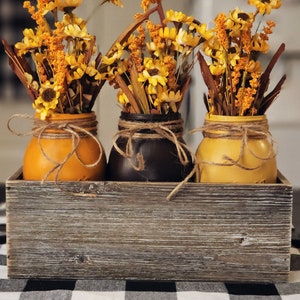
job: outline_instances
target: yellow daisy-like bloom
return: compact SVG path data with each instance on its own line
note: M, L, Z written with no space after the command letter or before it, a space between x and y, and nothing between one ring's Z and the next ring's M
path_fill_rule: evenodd
M156 43L151 41L151 42L146 43L147 49L149 52L153 52L155 56L156 55L158 57L159 57L160 51L161 49L158 48Z
M240 57L239 52L235 51L236 52L228 53L228 59L229 65L233 67L237 64L240 59Z
M81 5L82 1L83 0L56 0L57 2L57 8L62 11L67 11L72 10Z
M72 55L67 55L66 54L65 59L69 67L72 68L77 67L83 64L84 62L84 55L82 54L78 55L78 56L74 54L70 54Z
M173 28L165 27L164 28L160 28L159 32L159 36L164 39L168 39L174 41L176 40L177 32L176 28L172 27Z
M199 25L193 23L193 26L196 30L198 34L206 40L208 40L212 38L214 34L213 30L211 29L207 29L207 24L203 23Z
M213 63L209 65L209 68L212 75L217 76L224 74L226 70L226 65L224 62L223 64L219 62L213 62Z
M229 30L229 35L233 37L235 37L239 36L242 31L247 31L251 28L254 21L254 15L251 13L247 13L243 11L238 8L237 8L230 12L228 17L225 22L226 30Z
M146 85L145 88L147 94L150 95L157 95L158 91L158 87L162 87L160 86Z
M106 65L112 65L116 60L120 59L124 52L123 46L119 43L116 43L114 46L114 47L110 53L106 56L103 56L102 59L102 63Z
M124 106L127 106L125 105L129 104L129 102L128 98L124 92L121 91L123 90L119 90L117 94L117 96L118 102Z
M223 53L222 48L218 39L216 36L214 36L210 39L205 41L201 46L203 50L206 55L212 57L212 58L216 58L222 50L222 54Z
M43 15L45 15L49 12L52 11L57 8L57 4L55 0L51 0L49 1L45 1L44 6L45 4L44 9Z
M68 83L69 83L73 80L79 79L83 77L85 75L87 67L87 65L85 62L85 56L82 54L77 55L73 54L69 55L66 55L65 58L66 63L69 70L69 74L68 72L67 77Z
M32 28L28 29L27 27L23 32L24 37L22 42L19 42L15 44L15 48L18 49L18 54L20 55L24 55L29 51L40 48L42 45L42 37L41 39L42 34L41 32L37 32L36 35Z
M24 73L26 80L26 81L28 85L28 87L30 87L34 89L34 90L38 90L39 89L39 85L37 81L35 81L32 75L26 72Z
M259 52L266 53L269 51L269 45L266 40L259 35L260 34L255 34L252 39L252 49Z
M69 14L65 14L62 20L62 25L64 25L63 31L66 36L69 36L73 38L77 38L89 40L94 40L94 36L90 35L87 30L86 23L86 21L81 18L79 18L74 15L70 16Z
M86 39L88 40L92 38L92 36L87 32L86 28L80 28L79 25L75 24L70 24L66 26L64 32L67 36L70 36L74 38Z
M255 6L258 12L263 15L266 14L270 14L272 10L273 9L277 9L281 7L281 0L248 0L248 4Z
M246 71L250 73L260 73L262 69L261 63L259 61L251 60L246 64L245 69Z
M58 86L52 85L49 81L44 84L41 87L39 91L39 97L34 101L33 106L36 111L36 112L40 114L40 118L43 120L52 112L56 109L59 101L60 94L59 89L60 89Z
M148 81L150 85L156 86L159 84L163 86L165 86L168 80L167 78L168 74L168 72L163 62L159 60L153 60L152 58L146 57L144 61L145 70L141 73L139 75L138 79L140 82L144 82Z
M124 106L128 105L130 103L128 98L126 94L121 90L119 90L117 94L117 96L119 103L123 105ZM133 93L133 89L132 85L128 85L129 90Z
M184 13L180 11L179 11L170 10L166 11L166 17L164 21L164 23L173 22L178 22L183 23L190 24L194 21L194 17L192 16L188 16L184 14Z
M157 99L154 102L154 106L159 108L163 105L161 104L167 103L170 108L171 108L173 112L177 112L177 108L176 103L182 101L182 95L180 91L178 90L177 92L171 91L166 90L168 89L162 89L158 91Z
M128 69L127 64L123 61L118 61L116 66L112 65L113 66L105 66L106 71L100 70L99 73L101 74L101 78L104 79L109 80L113 85L113 81L116 75L117 74L121 75L125 73Z
M91 77L94 77L95 80L103 80L105 79L104 74L101 74L95 67L95 61L91 62L87 67L86 65L85 72L86 74Z
M200 38L199 36L195 36L191 33L189 33L185 30L181 28L180 27L178 34L176 38L176 41L179 45L191 47L195 47L199 44Z
M60 23L65 27L69 25L70 24L76 24L81 28L85 28L87 23L85 20L79 17L78 18L75 14L69 15L71 14L64 14L64 15Z
M77 80L82 78L86 73L87 66L83 64L76 67L74 67L68 72L66 74L67 83L70 84L73 80Z

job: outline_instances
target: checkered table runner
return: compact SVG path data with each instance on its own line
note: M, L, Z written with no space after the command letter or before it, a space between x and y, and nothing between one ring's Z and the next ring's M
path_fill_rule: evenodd
M200 299L207 300L254 300L258 299L275 300L281 299L286 300L300 300L300 251L295 247L292 248L291 265L291 282L284 284L248 284L226 283L202 282L176 282L144 281L101 280L65 280L11 279L7 279L6 252L6 244L5 227L6 223L5 210L5 203L0 204L0 300L20 300L18 299L43 300L51 299L60 300L90 300L94 299L105 300L196 300Z

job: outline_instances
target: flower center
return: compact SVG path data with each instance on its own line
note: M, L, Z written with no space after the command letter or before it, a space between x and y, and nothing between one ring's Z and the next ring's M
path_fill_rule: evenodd
M249 15L246 13L238 13L238 18L239 18L245 21L249 19Z
M150 75L151 76L155 76L159 74L159 70L157 69L152 69L148 71Z
M48 88L44 90L41 96L42 96L42 99L46 102L51 102L55 97L56 96L56 92L51 88Z

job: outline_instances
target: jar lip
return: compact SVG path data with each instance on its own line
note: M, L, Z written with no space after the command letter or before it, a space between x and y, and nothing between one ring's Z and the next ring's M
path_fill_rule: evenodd
M46 118L46 120L52 119L53 120L70 120L77 119L94 118L96 117L96 115L94 111L89 111L91 112L81 113L73 113L75 114L67 113L54 113L49 117ZM40 115L39 113L35 113L34 117L38 119L39 119Z
M216 115L208 113L207 113L204 120L209 121L230 122L254 122L267 120L267 118L265 114L263 115L245 116L234 116L220 115Z
M177 120L181 118L181 114L178 112L174 113L162 114L140 114L124 112L122 110L120 118L124 120L131 121L139 121L146 122L144 121L151 122L159 122L168 121Z

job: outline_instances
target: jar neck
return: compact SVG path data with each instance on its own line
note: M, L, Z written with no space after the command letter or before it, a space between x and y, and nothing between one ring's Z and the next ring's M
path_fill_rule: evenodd
M267 125L268 121L266 115L245 116L233 116L219 115L215 115L207 113L205 117L205 122L224 123L231 123L229 124L236 123L242 124L247 123L253 123L262 124L266 123Z
M257 116L231 116L209 115L207 113L202 130L204 137L220 138L239 139L247 137L258 139L263 139L270 136L268 121L265 115Z
M123 112L121 112L121 114L120 119L128 121L141 122L163 122L176 120L181 119L181 114L177 112L178 113L160 114L138 114Z
M139 120L127 120L120 118L118 125L119 130L118 134L120 137L124 137L132 139L136 139L149 138L155 139L168 138L173 135L177 138L181 138L183 134L183 121L181 118L172 120L159 120L161 121L154 120L150 117L143 120L142 116Z
M68 138L73 136L77 134L78 136L83 137L91 135L97 136L97 127L98 123L94 112L90 113L76 114L55 114L48 118L44 121L38 118L34 118L33 135L44 138Z

